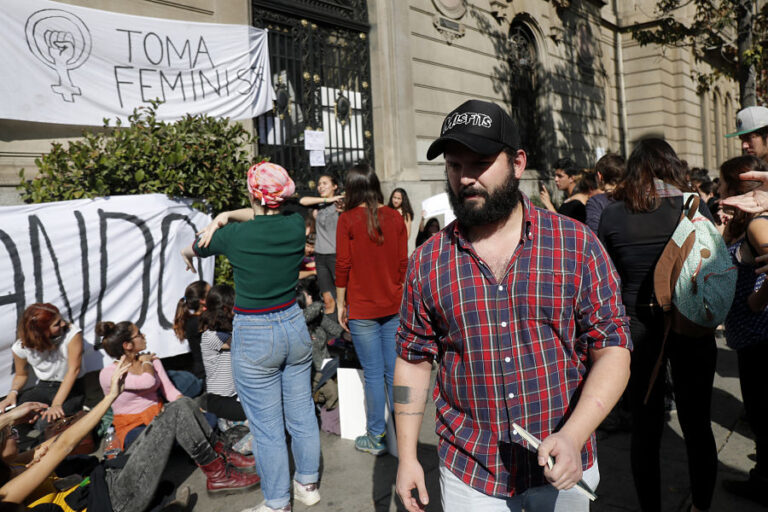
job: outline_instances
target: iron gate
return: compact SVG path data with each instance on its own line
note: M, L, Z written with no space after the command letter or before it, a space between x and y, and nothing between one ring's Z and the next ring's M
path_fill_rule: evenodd
M341 178L349 167L362 160L373 161L373 144L367 11L366 0L286 0L282 2L252 0L254 26L267 29L271 71L276 98L273 110L255 119L260 153L289 170L299 190L309 189L320 171L330 170ZM323 130L325 137L324 166L310 166L309 154L304 145L304 129Z

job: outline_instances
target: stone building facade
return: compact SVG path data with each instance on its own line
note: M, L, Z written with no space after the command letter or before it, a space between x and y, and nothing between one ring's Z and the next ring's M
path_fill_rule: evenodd
M279 0L64 0L69 4L160 18L272 26L272 36L288 42L303 34L324 46L322 57L309 70L299 54L290 65L273 65L273 86L282 89L284 113L269 114L294 123L300 132L306 127L330 131L346 129L351 135L340 137L327 160L339 169L360 158L371 157L386 189L404 186L417 206L423 198L443 190L443 162L425 160L426 148L438 134L444 115L467 98L481 98L505 105L522 128L531 159L523 188L531 191L559 157L567 156L588 167L606 150L627 154L637 140L651 135L664 137L691 166L706 166L713 175L720 162L741 152L737 140L723 138L732 129L739 104L737 84L721 77L709 92L699 95L691 75L694 69L710 69L708 63L696 61L689 50L638 46L627 29L634 23L650 21L655 0ZM51 142L77 138L83 127L0 120L0 205L18 202L16 190L19 168L34 169L34 158L47 151ZM279 140L265 135L266 118L244 123L262 137L258 151L285 157L308 184L318 169L310 169L300 152L280 153L292 144L288 130ZM323 95L330 95L313 107L301 103ZM679 14L683 18L692 14L684 9Z

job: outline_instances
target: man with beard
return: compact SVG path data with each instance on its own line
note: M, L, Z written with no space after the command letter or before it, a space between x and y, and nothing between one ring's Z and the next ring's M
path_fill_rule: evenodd
M445 512L476 510L577 511L589 509L589 499L572 487L582 479L593 489L599 480L594 431L621 395L629 377L629 326L621 301L618 277L604 249L589 229L577 222L535 207L517 188L527 162L517 130L509 115L495 104L471 99L446 116L440 137L428 148L428 160L444 153L448 192L457 220L416 250L409 264L397 338L399 358L396 363L393 393L399 455L397 492L409 511L423 510L429 499L422 468L417 459L417 440L428 394L433 359L440 364L432 399L436 400L442 505ZM513 421L542 441L537 453L513 427Z

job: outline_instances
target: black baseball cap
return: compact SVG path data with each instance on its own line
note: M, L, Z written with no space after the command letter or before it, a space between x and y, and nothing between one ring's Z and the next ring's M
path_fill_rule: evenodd
M442 125L441 136L432 143L427 152L427 159L432 160L444 152L446 144L450 142L458 142L476 153L484 155L497 154L506 147L513 149L520 149L520 138L517 128L508 113L499 106L491 102L476 100L469 100L464 103L447 115Z

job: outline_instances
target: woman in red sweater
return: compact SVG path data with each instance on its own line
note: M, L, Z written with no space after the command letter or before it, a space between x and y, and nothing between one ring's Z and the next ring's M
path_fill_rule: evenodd
M365 390L367 409L367 434L356 438L355 445L358 450L380 455L386 451L385 403L393 411L391 394L396 356L395 347L395 334L399 323L398 316L407 264L407 236L402 217L397 211L383 204L383 196L379 181L373 169L368 164L357 164L348 171L345 183L346 196L345 210L339 217L337 228L336 282L339 323L351 332L356 352L364 370Z

